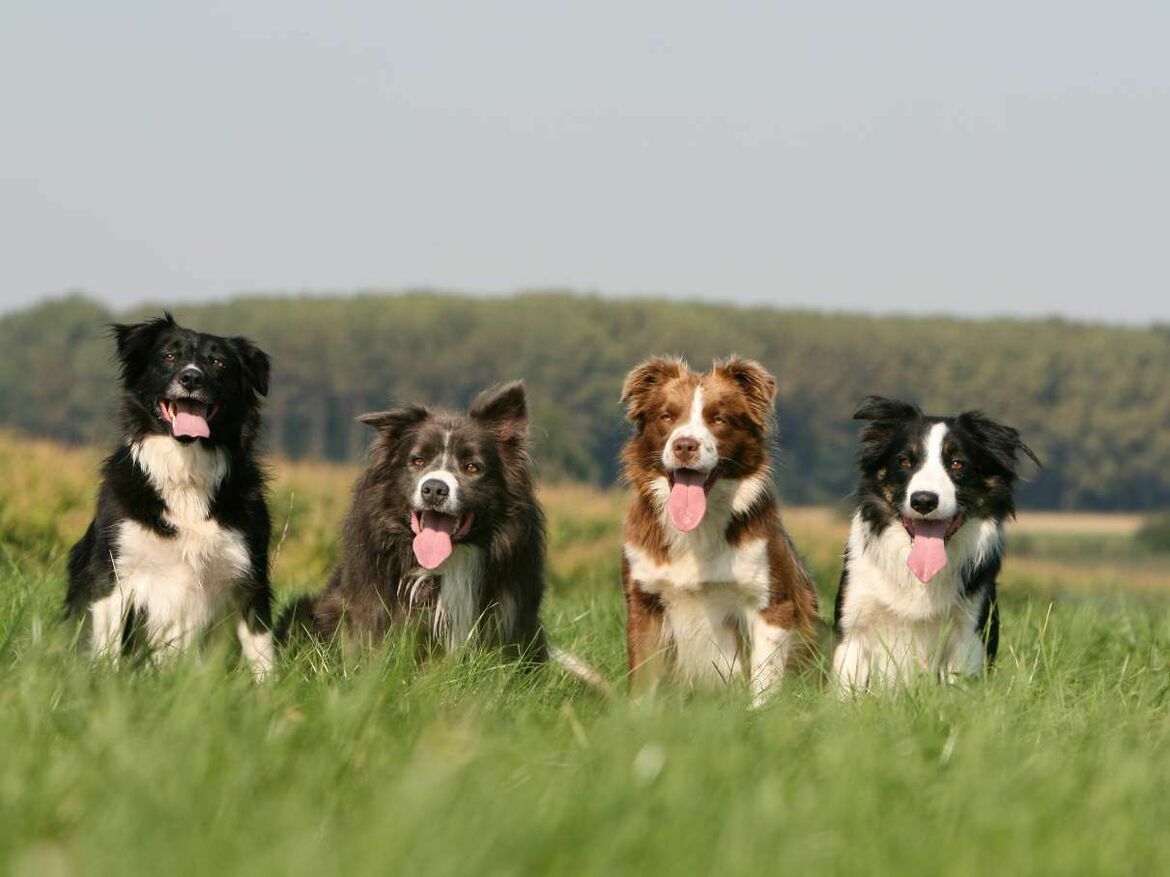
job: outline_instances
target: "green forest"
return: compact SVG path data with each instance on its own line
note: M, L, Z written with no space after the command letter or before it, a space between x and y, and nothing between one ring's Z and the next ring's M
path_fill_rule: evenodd
M862 397L873 392L912 399L934 414L976 407L1020 430L1045 463L1044 470L1028 470L1021 501L1029 507L1144 510L1170 506L1170 328L1135 329L1046 321L874 317L652 300L616 300L562 293L536 293L487 298L422 292L341 297L252 297L217 304L174 306L179 322L208 332L248 335L271 354L275 368L267 411L268 449L292 458L358 459L368 437L356 414L414 399L457 407L490 383L522 377L531 393L536 455L542 477L607 484L617 478L616 456L628 430L618 399L624 375L634 364L654 353L680 354L697 367L732 352L758 359L778 377L778 481L783 498L792 503L841 503L852 491L856 425L849 417ZM115 369L106 324L159 313L161 305L117 313L84 296L70 296L0 318L0 425L24 432L76 442L110 443L115 437Z

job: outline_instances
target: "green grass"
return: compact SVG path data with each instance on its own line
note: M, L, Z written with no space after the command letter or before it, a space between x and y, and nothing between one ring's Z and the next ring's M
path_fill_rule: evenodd
M0 539L0 873L320 874L843 873L881 874L1160 873L1170 864L1170 604L1160 594L1040 597L1019 581L1008 587L1000 665L988 678L954 688L928 684L894 695L842 702L810 680L795 680L768 709L752 713L740 688L703 696L668 690L652 702L604 701L551 667L526 673L485 654L416 666L402 641L359 656L302 648L284 658L273 679L258 687L234 661L229 642L166 667L93 665L78 656L59 618L64 544L45 523ZM546 612L553 641L582 655L616 681L623 670L623 614L616 583L589 572L582 552L580 582L558 568ZM292 529L277 573L283 596L304 586L309 552L333 550L326 535ZM613 535L590 524L559 522L556 502L551 508L558 551ZM824 597L832 593L833 567L817 565ZM55 509L51 476L44 476L45 502ZM594 565L612 568L608 548ZM603 497L597 515L613 512Z

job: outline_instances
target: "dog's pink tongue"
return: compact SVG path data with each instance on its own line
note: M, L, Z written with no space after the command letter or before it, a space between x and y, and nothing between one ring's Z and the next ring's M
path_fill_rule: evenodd
M414 553L420 565L429 570L433 570L440 566L451 554L453 550L451 537L456 521L452 516L427 511L421 513L418 530L412 543Z
M698 526L705 514L706 508L706 494L704 488L706 476L697 472L680 470L675 473L675 479L667 505L667 511L676 528L684 532L689 532Z
M945 538L949 521L914 521L915 533L912 537L912 544L907 564L922 583L929 583L947 564Z
M185 437L208 438L210 434L210 429L206 418L207 406L202 403L185 400L178 400L175 402L176 410L172 424L173 435L177 437Z

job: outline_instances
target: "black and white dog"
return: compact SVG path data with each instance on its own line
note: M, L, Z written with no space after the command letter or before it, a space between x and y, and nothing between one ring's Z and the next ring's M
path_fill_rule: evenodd
M1003 554L1003 524L1015 514L1014 493L1020 451L1040 463L1015 430L972 410L953 417L926 416L913 404L872 396L864 401L853 419L868 421L861 434L858 460L861 473L858 509L853 517L837 599L834 625L838 639L833 662L835 677L845 689L892 686L923 673L943 679L980 674L997 650L999 621L996 603L996 582Z
M482 393L464 413L411 405L359 418L376 430L368 467L358 481L343 532L343 559L321 596L299 600L282 620L282 632L301 627L328 641L340 631L349 639L378 640L397 624L412 623L422 630L427 650L447 652L469 642L498 647L539 660L546 650L539 614L544 584L545 523L535 496L528 450L528 418L525 391L519 382Z
M169 315L137 324L113 326L122 381L121 420L122 442L104 463L95 516L82 539L72 549L68 566L67 615L85 623L93 654L117 656L140 644L155 658L186 650L229 611L238 613L237 631L243 652L257 678L269 671L273 659L268 558L270 530L263 473L253 455L260 424L260 397L268 394L269 357L246 339L219 337L182 328Z

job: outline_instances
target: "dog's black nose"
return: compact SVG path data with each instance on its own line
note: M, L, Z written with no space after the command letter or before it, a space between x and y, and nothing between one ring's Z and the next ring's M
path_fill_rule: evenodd
M421 484L420 491L421 495L424 501L435 504L439 504L446 500L449 495L449 488L446 482L438 479L428 479Z
M193 367L189 367L182 370L178 376L178 380L183 389L189 391L194 391L199 389L203 386L204 380L203 372Z
M939 497L936 493L928 491L915 491L910 498L910 504L913 510L923 515L928 514L938 508Z

